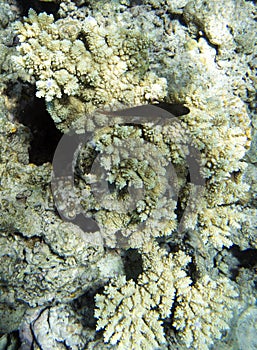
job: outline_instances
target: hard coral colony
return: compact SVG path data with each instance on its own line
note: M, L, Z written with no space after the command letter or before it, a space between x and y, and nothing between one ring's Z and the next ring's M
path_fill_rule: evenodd
M7 350L10 342L25 349L196 349L254 349L256 345L256 251L257 247L256 212L256 77L253 72L256 67L256 6L250 1L159 0L77 1L40 2L23 18L12 0L0 5L0 25L1 107L0 112L1 134L1 221L0 244L1 284L0 307L2 312L0 347ZM47 123L33 124L40 114L21 119L30 109L24 108L24 97L30 94L34 86L36 97L43 100L55 131L59 130L67 136L72 129L79 138L86 131L92 138L75 151L76 158L72 164L72 180L66 176L58 179L58 192L51 184L54 162L31 163L32 135L40 135ZM98 230L93 234L85 231L72 219L82 213L96 222ZM186 112L173 115L169 112L174 104L185 107ZM14 48L10 43L17 34L20 43ZM27 103L34 104L37 99L30 97ZM246 329L245 345L241 328ZM128 109L143 104L143 109ZM70 220L61 220L60 212ZM125 117L124 110L133 112Z

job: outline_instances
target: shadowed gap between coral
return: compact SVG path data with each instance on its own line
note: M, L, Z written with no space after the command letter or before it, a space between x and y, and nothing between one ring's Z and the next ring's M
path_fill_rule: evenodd
M231 268L230 273L231 271L231 279L235 281L239 273L240 268L255 269L257 268L257 249L251 248L246 249L244 250L240 250L240 247L237 245L233 245L232 247L228 249L229 253L230 251L234 257L238 260L238 264L235 268Z
M52 162L53 157L57 146L63 134L57 129L54 123L49 114L46 110L45 104L43 99L34 98L33 101L26 106L19 115L19 122L28 127L32 134L32 139L30 143L29 156L30 162L37 165L41 165L46 162Z
M126 277L126 281L127 280L133 279L136 283L138 277L143 271L141 254L135 249L129 248L131 249L125 250L122 254L122 258Z
M36 0L28 0L26 1L19 1L18 0L17 5L20 9L22 17L23 16L28 16L28 10L31 8L35 10L37 14L42 13L40 12L45 12L48 14L53 14L55 18L59 9L59 5L58 3L50 2L44 2Z
M82 295L80 296L76 299L71 302L72 307L75 312L81 316L82 316L81 321L83 327L88 327L92 329L95 329L96 325L96 318L94 317L95 303L95 295L98 294L102 294L104 290L104 286L99 288L93 289L91 288Z
M242 251L240 250L239 246L235 245L231 248L232 253L239 261L239 267L251 268L255 266L257 266L257 250L252 248L249 248Z

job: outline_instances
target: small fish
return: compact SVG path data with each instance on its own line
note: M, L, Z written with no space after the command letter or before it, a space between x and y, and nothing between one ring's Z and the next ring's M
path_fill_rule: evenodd
M183 105L177 104L171 104L162 102L164 103L154 104L142 105L129 108L126 108L115 111L98 111L101 113L107 115L121 117L129 117L129 119L125 118L128 122L148 122L155 121L160 118L167 119L171 119L189 113L189 109Z

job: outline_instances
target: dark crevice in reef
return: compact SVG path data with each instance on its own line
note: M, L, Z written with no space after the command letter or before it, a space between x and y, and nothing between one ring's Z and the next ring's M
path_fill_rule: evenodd
M94 317L95 303L95 299L94 299L96 294L102 294L105 288L101 287L96 290L90 289L85 293L73 301L71 303L73 309L78 315L82 316L81 321L81 322L84 327L88 327L92 329L95 329L96 325L96 318Z
M232 253L239 261L239 267L250 268L251 268L255 266L257 267L257 249L248 248L248 249L241 251L239 247L235 245L231 249Z
M37 165L41 165L47 162L52 162L55 150L62 136L62 134L56 127L54 123L46 109L45 104L43 99L34 98L31 103L30 103L23 109L19 115L18 121L29 128L32 135L32 139L30 143L29 153L29 157L30 163L33 163Z
M199 27L198 28L198 33L192 36L198 43L201 38L204 38L208 44L211 48L215 49L216 53L217 55L219 51L219 46L214 44L211 42L210 42L209 38L203 30ZM215 60L216 62L216 57Z
M182 217L183 217L184 210L182 208L182 200L181 196L182 192L181 190L179 194L178 193L177 205L174 211L175 215L176 214L178 222L180 222Z
M196 262L194 257L193 257L191 262L187 265L186 269L187 275L189 275L191 277L192 283L191 285L193 286L198 281L200 277L200 273L197 268L197 262Z
M143 271L142 264L142 258L141 256L136 249L129 248L131 249L126 250L123 255L122 258L124 265L125 273L127 281L128 280L132 279L136 282L138 277Z
M239 263L237 267L231 269L232 279L233 280L235 280L239 273L239 269L243 267L243 268L252 269L257 269L257 249L249 248L244 250L240 250L240 246L234 245L228 250L230 250L234 257L236 257Z
M179 23L180 24L185 27L187 27L187 24L183 17L183 14L176 14L172 13L169 16L171 21L172 20L177 20Z
M58 3L50 2L44 2L37 0L28 0L24 1L18 1L17 4L19 6L21 13L22 16L28 16L28 12L30 8L34 9L35 10L37 14L44 12L45 12L48 14L53 14L56 18L56 15L59 9L59 5Z

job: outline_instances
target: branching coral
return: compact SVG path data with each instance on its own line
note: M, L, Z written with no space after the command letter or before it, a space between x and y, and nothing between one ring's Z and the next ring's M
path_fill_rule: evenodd
M57 19L44 13L37 15L32 9L24 22L16 25L20 41L18 57L14 59L17 68L27 72L27 80L36 84L37 96L46 100L47 109L59 129L65 131L82 116L88 132L92 132L92 139L78 151L74 180L74 192L82 209L98 223L106 248L80 243L85 233L72 223L62 222L56 213L50 191L50 163L40 168L29 164L28 138L20 123L12 124L6 111L0 120L2 128L1 168L2 204L1 224L6 232L1 233L2 267L1 283L8 287L1 297L1 303L22 300L31 306L51 303L53 296L57 302L68 302L91 287L93 292L109 278L114 277L96 298L97 330L103 329L105 345L96 335L90 346L98 348L171 348L174 340L180 348L210 349L230 329L233 310L236 317L256 301L255 283L247 283L241 268L229 259L235 244L244 249L257 247L256 219L255 168L244 177L247 165L245 155L250 146L250 116L255 104L255 58L254 11L252 2L216 1L180 1L174 0L108 1L78 1L61 1ZM109 115L95 113L96 107L111 109L163 99L169 103L186 104L190 112L174 121L169 118L161 123L126 121L111 122ZM135 248L143 261L139 276L126 277L119 255L130 254L121 248ZM69 204L69 187L65 187L63 208ZM231 266L240 270L235 282L231 280ZM196 168L205 182L193 182ZM28 186L32 194L24 199L19 188L26 191ZM61 342L70 335L65 327L64 338L56 331ZM46 311L40 319L47 323ZM71 337L67 346L78 340ZM254 164L254 150L249 157ZM2 57L9 50L5 46ZM238 300L236 282L240 295Z
M186 142L187 134L177 119L168 120L161 125L146 124L126 125L101 126L92 141L80 150L76 170L76 194L84 211L94 217L99 226L106 245L112 247L118 246L140 248L153 237L170 235L179 226L175 211L178 193L185 183L185 178L187 171L187 165L186 156L189 152ZM104 125L104 117L96 114L88 123L88 127L94 128L97 120ZM157 108L156 118L162 109ZM175 165L170 164L174 160ZM110 124L110 119L106 119Z
M237 293L235 289L227 278L220 278L215 281L205 274L195 285L191 286L192 281L185 272L186 265L192 260L181 251L167 255L155 244L151 243L143 248L143 264L144 272L138 277L137 284L133 280L126 281L124 276L114 280L105 288L103 295L96 295L96 304L97 308L95 314L98 319L97 329L105 328L104 335L105 341L117 346L118 349L155 349L166 342L162 326L162 321L169 316L173 316L173 326L179 331L178 336L182 344L197 349L208 349L215 339L220 339L223 331L229 329L229 322L233 314L231 310L237 305ZM170 310L176 300L174 311Z
M186 290L181 290L177 300L179 305L175 308L173 326L179 331L179 336L184 344L189 348L208 350L210 345L214 343L214 340L220 339L222 337L222 333L230 328L229 322L233 315L232 309L238 304L236 298L238 294L231 284L230 279L220 277L217 281L211 280L209 276L205 275L191 288L187 288Z
M21 55L15 59L16 63L27 70L36 79L37 97L45 97L47 102L62 98L67 100L67 96L74 96L84 103L83 114L99 105L110 104L120 101L130 104L136 104L157 99L162 99L166 93L166 79L157 77L152 71L148 71L148 54L149 42L146 35L140 32L139 28L132 28L124 23L119 25L104 23L99 23L91 15L81 20L68 17L55 21L53 16L42 13L38 15L31 9L23 25L18 21L17 30L21 44L18 49ZM77 101L68 99L69 103ZM66 103L61 99L59 103ZM50 111L53 104L49 104Z
M166 342L162 325L162 320L169 316L174 299L177 290L188 287L190 280L186 275L185 271L183 270L191 259L181 251L173 255L166 256L155 243L149 243L144 249L143 257L144 263L144 273L139 276L136 284L133 280L126 281L125 276L112 281L105 289L103 295L96 295L96 304L97 308L95 314L98 319L97 329L105 328L104 337L105 341L114 345L118 343L118 349L155 349Z
M170 315L173 321L173 326L177 329L180 346L207 349L225 333L230 327L230 320L233 314L233 309L237 304L237 293L233 283L227 278L211 276L211 272L206 270L206 266L212 266L211 261L217 252L222 250L224 246L229 247L234 243L244 247L251 245L255 247L256 229L249 234L248 222L251 215L246 205L249 187L242 176L247 166L246 162L242 160L250 145L250 128L248 112L244 103L238 94L233 89L235 77L227 78L227 69L220 70L214 61L219 58L216 51L210 47L204 37L198 40L185 38L183 53L174 57L171 61L167 75L169 83L169 98L174 101L185 101L190 110L190 114L183 116L181 126L189 132L190 139L201 153L202 175L206 179L205 188L199 201L191 203L191 210L187 211L187 216L184 221L184 230L191 232L188 239L189 244L195 248L197 254L211 260L200 265L199 255L196 259L200 274L195 283L176 293L176 303L174 307L174 313ZM178 142L179 146L176 153L176 144L165 141L169 145L172 163L182 165L185 159L183 146ZM182 209L188 204L190 184L186 184L180 179L186 174L182 171L179 181L183 188L180 199ZM145 129L145 134L161 148L163 133L150 127ZM224 57L227 48L224 42L219 42L219 54ZM200 15L196 12L195 17L187 16L190 6L194 6L192 1L185 11L185 17L189 21ZM222 30L215 34L211 22L206 27L210 24L210 34L212 38L220 36ZM120 305L126 304L126 293L119 298ZM176 243L176 230L168 240ZM161 317L161 312L156 301L155 308ZM140 289L140 276L135 287ZM103 316L108 309L107 304L102 311ZM170 126L166 126L166 135L169 135ZM119 289L120 293L126 290L126 283L123 288ZM116 312L122 314L117 305ZM109 299L109 291L107 286L106 291ZM170 293L169 287L164 293ZM166 301L168 308L172 305ZM109 334L106 340L112 339ZM103 325L108 329L107 322ZM146 276L151 273L148 269ZM112 305L116 302L114 297ZM99 303L103 302L100 297Z

